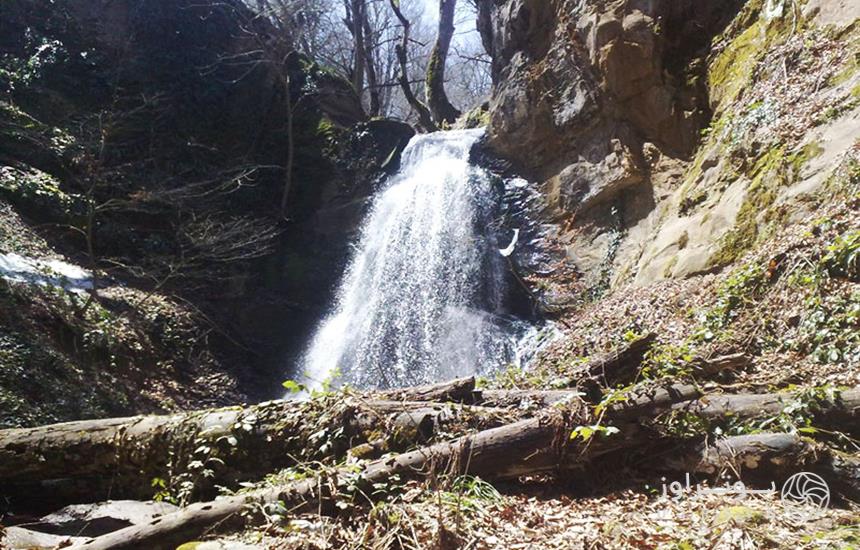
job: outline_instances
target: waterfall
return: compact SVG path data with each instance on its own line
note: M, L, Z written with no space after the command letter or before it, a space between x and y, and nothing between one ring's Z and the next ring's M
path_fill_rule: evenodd
M516 340L524 325L504 313L506 259L500 252L494 229L500 197L488 172L469 163L470 150L483 133L482 129L431 133L413 138L402 154L401 169L375 197L363 224L354 254L337 293L332 313L321 322L301 364L307 385L314 387L337 371L337 383L346 383L361 388L385 388L436 382L450 378L484 373L507 363L517 363ZM499 236L507 247L514 233L508 230Z

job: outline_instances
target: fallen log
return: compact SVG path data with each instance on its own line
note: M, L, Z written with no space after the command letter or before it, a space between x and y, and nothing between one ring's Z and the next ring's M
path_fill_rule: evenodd
M646 440L650 432L632 427L616 436L585 441L570 440L570 434L573 426L586 420L586 411L571 415L569 411L556 409L541 416L513 423L368 463L360 475L362 483L369 485L386 481L396 474L404 478L418 477L434 472L478 475L487 479L515 478L522 475L551 471L593 459L606 453L636 445ZM213 525L239 520L242 512L251 503L270 503L279 502L292 511L321 508L323 502L337 497L330 489L338 484L336 479L311 479L242 496L234 496L212 502L196 504L150 525L124 529L78 546L91 550L113 550L137 548L167 549L192 539ZM663 389L640 397L620 411L622 416L634 418L636 402L646 410L669 406L672 396L683 397L692 390L683 388L676 391Z
M837 495L856 501L860 498L860 457L844 453L831 449L793 433L758 433L723 438L711 443L703 443L664 462L663 466L678 471L704 474L712 478L718 478L729 472L734 477L764 484L774 483L778 491L786 479L802 471L818 473Z
M619 384L629 383L635 379L646 354L656 341L657 337L656 333L650 333L610 352L589 360L585 363L574 368L572 376L578 386L595 395L599 395L599 389L614 387Z
M723 438L711 443L700 443L690 450L668 458L665 464L673 469L687 472L708 474L712 476L718 476L728 471L738 475L751 471L757 472L766 471L771 475L784 473L785 468L792 470L806 462L811 449L798 435L786 433L760 433Z
M475 377L468 377L453 380L443 383L378 392L374 394L374 398L378 399L408 401L445 402L472 403L475 386Z
M680 402L685 402L700 397L702 393L701 389L696 386L687 384L678 384L674 385L658 385L634 390L622 400L608 406L608 415L615 420L623 420L642 417L652 418L661 412Z
M770 394L712 394L690 401L673 405L673 410L689 413L707 420L715 420L730 416L741 420L778 415L790 407L795 408L798 404L804 405L796 394L786 392ZM813 415L818 424L856 433L860 428L860 386L840 392L834 401L824 400L806 402L806 414Z
M476 389L474 376L438 384L393 390L373 394L376 399L411 401L455 402L496 407L519 407L530 401L536 407L547 406L582 396L577 389L546 390L486 390ZM644 356L656 340L656 333L650 333L618 348L589 360L585 363L574 368L573 378L580 383L599 382L605 387L633 379L637 373Z
M489 479L510 478L588 463L605 454L625 450L650 441L654 434L635 420L641 416L641 411L670 408L672 400L683 397L696 389L661 387L606 414L607 423L624 420L621 434L609 437L596 436L590 440L569 439L573 425L589 420L587 410L572 414L560 409L546 412L540 416L428 446L417 450L369 462L360 475L360 484L381 483L395 475L403 477L417 477L434 472L478 475ZM321 508L324 501L339 497L332 488L338 486L337 477L355 475L342 472L331 479L314 479L206 503L196 504L144 526L131 527L88 541L79 548L106 550L126 548L169 548L195 537L211 526L239 518L249 502L281 503L293 511L308 507ZM753 451L760 460L764 453L761 440L735 439L730 442L701 453L696 469L710 461L715 464L729 455L736 456L743 444L749 457ZM765 449L777 456L793 449L794 442L776 434ZM705 397L694 402L702 404Z
M389 450L426 440L443 424L471 425L479 429L510 422L510 416L493 409L452 404L436 405L428 403L347 398L339 400L328 414L321 415L315 402L275 401L244 408L235 407L170 415L79 421L25 429L0 430L0 494L27 509L44 502L43 494L51 494L52 505L73 502L90 502L110 498L149 498L157 491L152 485L155 478L170 479L187 470L194 461L211 472L199 486L193 498L205 498L214 493L215 484L230 486L240 481L260 478L269 473L293 465L292 457L301 456L307 451L309 435L324 429L343 429L340 443L329 451L333 455L344 455L349 448L373 438L385 438Z
M634 415L653 414L669 405L698 398L703 394L696 386L685 384L667 385L646 386L633 390L620 401L610 406L609 410L616 416L624 416L627 409ZM506 408L537 409L572 402L584 396L582 392L572 389L560 390L476 390L476 402L485 407Z
M560 414L529 419L391 457L370 462L361 473L361 482L368 485L383 482L395 475L414 477L428 473L432 470L454 474L468 473L493 477L546 466L545 456L541 455L538 465L533 457L536 449L555 447L560 453L567 440L567 422ZM110 550L144 548L156 550L172 548L195 537L213 525L238 519L249 502L282 503L287 509L294 510L319 506L320 501L332 498L331 487L337 485L336 481L311 479L272 489L257 491L249 495L234 496L212 502L195 504L145 525L126 528L73 547L94 550Z
M707 359L701 358L695 358L691 363L695 374L702 377L709 378L731 374L748 369L751 365L752 361L750 357L743 353L736 353Z
M564 403L585 396L582 392L572 389L564 389L560 390L476 390L476 402L482 406L506 408L544 408L559 403Z

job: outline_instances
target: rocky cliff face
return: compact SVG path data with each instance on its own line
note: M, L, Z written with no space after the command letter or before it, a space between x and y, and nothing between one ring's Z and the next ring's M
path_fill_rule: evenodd
M858 37L856 4L839 0L761 0L710 2L676 1L485 0L480 3L480 27L485 45L493 56L494 91L491 108L490 145L542 184L548 205L547 216L559 225L559 238L569 262L582 274L581 289L595 289L634 281L639 284L711 271L733 262L805 207L797 197L818 191L842 158L855 152L858 136ZM569 292L561 301L576 301Z
M568 335L538 362L535 378L563 381L577 358L636 334L655 332L659 343L646 359L644 378L695 375L694 358L741 352L745 368L726 375L742 385L857 383L860 360L860 202L860 4L841 0L758 0L709 2L668 0L482 0L478 27L493 58L494 89L490 109L489 145L540 184L545 204L544 221L559 250L559 266L546 273L523 271L544 306L565 324Z

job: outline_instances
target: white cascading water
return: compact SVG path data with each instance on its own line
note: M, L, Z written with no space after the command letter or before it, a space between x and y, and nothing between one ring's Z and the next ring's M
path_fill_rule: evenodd
M401 169L376 196L362 227L357 248L338 291L333 311L320 325L302 362L306 385L316 387L334 373L338 373L337 384L346 383L361 388L386 388L428 383L485 372L517 360L515 337L518 323L499 314L504 294L505 260L496 241L491 228L499 200L494 191L491 178L483 169L469 164L469 151L482 134L482 130L463 130L415 136L402 154Z

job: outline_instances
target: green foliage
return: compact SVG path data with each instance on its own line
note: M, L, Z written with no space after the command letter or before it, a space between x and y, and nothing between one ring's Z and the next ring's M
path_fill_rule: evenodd
M726 328L736 319L743 308L753 305L766 285L766 270L755 262L737 269L721 286L717 292L717 300L714 306L699 316L699 320L702 326L694 335L694 340L701 341L710 341L715 339L718 333Z
M799 334L797 338L785 342L785 347L810 354L820 363L843 363L860 365L860 290L855 290L847 294L814 292L805 302L805 310L798 328Z
M12 92L29 87L43 78L48 69L68 61L69 53L64 44L60 41L40 34L32 28L26 28L20 46L24 52L23 56L18 56L7 53L0 55L0 85L5 85L5 91Z
M541 371L535 370L525 370L509 363L504 369L499 371L494 377L494 385L503 389L514 389L530 387L543 387L547 380L546 376Z
M299 383L293 380L287 380L282 383L283 387L287 390L287 392L291 394L304 392L308 388L303 384Z
M157 502L165 502L176 503L176 499L171 494L168 490L168 485L166 480L160 477L156 477L151 480L151 487L156 491L153 495L153 500Z
M837 237L827 248L827 252L822 261L823 267L833 276L844 277L855 282L860 280L860 230L851 230Z
M594 408L594 413L596 417L600 418L612 405L625 402L629 399L630 392L634 386L629 386L624 388L614 388L607 390L599 403Z
M579 439L584 442L588 441L593 437L597 435L605 437L611 436L620 433L620 431L617 427L611 426L605 426L597 424L596 425L578 426L571 431L570 440L575 440Z
M653 346L645 355L641 372L643 377L649 379L657 379L667 377L686 377L692 375L692 362L694 357L691 344L686 342L677 345L673 344L664 344Z
M342 373L339 369L335 369L329 373L325 379L320 382L320 389L314 389L310 391L310 397L315 398L324 397L333 395L333 390L335 386L337 379L341 377ZM288 394L298 394L308 391L308 387L304 384L295 381L290 379L283 382L282 386L286 389Z
M846 278L853 281L857 281L860 258L860 232L849 231L837 237L826 249L825 253L817 263L808 262L805 268L793 273L789 281L791 285L806 293L796 335L781 342L780 348L811 355L817 361L821 363L860 365L860 290L841 284L832 278ZM818 228L825 231L831 223L827 220L822 220Z
M667 434L673 437L682 439L699 437L708 433L711 428L710 424L706 419L686 410L680 409L678 410L673 410L659 419L658 424Z
M742 435L766 432L774 432L797 433L814 436L817 432L813 425L813 418L826 404L835 402L839 396L839 389L829 385L799 388L789 387L789 391L793 391L792 397L785 402L781 410L776 414L749 419L741 419L730 417L713 431L718 435Z
M440 492L440 499L442 503L451 508L462 510L475 510L482 509L489 505L496 504L502 501L503 497L494 486L478 477L467 475L455 477L451 484L449 490Z

